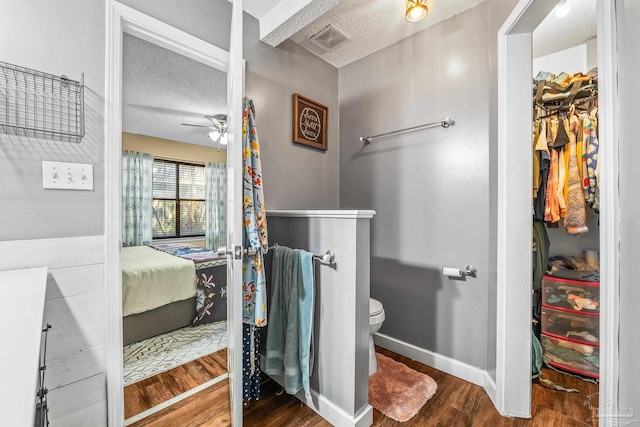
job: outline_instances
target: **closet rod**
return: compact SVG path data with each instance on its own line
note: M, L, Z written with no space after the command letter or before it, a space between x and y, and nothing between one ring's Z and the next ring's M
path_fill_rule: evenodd
M424 124L412 127L380 134L372 136L364 137L359 137L360 141L365 143L367 145L371 143L373 139L379 138L396 134L408 132L426 128L441 126L444 128L447 128L455 124L455 120L447 117L441 121Z

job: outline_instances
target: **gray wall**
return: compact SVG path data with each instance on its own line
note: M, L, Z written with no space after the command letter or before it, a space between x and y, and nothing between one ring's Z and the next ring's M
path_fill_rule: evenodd
M0 200L12 201L11 209L0 209L0 223L12 225L0 228L0 240L11 240L104 234L104 123L105 9L103 0L66 0L56 3L35 0L27 2L18 2L4 8L5 23L0 29L0 60L11 63L79 80L81 73L85 73L86 137L78 144L0 135ZM335 68L291 42L285 42L278 50L260 42L258 21L245 14L245 58L247 62L246 92L256 103L258 127L262 148L266 203L268 208L338 208L339 155L338 74ZM231 4L224 0L157 1L125 0L124 3L190 33L224 49L228 50ZM329 150L325 153L291 143L291 96L295 91L329 106ZM42 190L41 160L86 163L94 164L94 192Z
M6 62L58 75L65 75L74 80L80 80L81 74L85 73L85 106L86 136L79 144L12 136L0 133L0 197L3 207L0 211L0 240L11 240L104 234L104 74L105 59L104 0L63 0L59 2L34 0L27 2L3 2L3 23L0 27L0 61ZM94 164L94 191L55 191L42 189L42 160Z
M640 156L640 147L638 143L635 113L638 104L637 100L640 93L640 83L637 76L637 71L640 67L640 13L637 7L632 9L625 9L622 1L617 1L618 9L618 24L620 31L619 43L620 143L619 159L620 163L620 293L620 331L619 335L620 349L620 406L633 410L635 420L640 420L640 368L638 364L638 351L640 340L638 305L640 298L640 286L638 285L637 260L640 253L640 222L638 221L640 209L640 200L637 189L640 184L635 160Z
M291 41L285 41L277 49L259 41L259 22L245 13L244 26L244 57L246 61L246 95L254 100L258 132L261 144L266 209L336 209L339 205L339 126L338 70ZM231 3L225 0L202 0L149 2L144 0L123 0L124 3L224 49L228 49ZM329 107L328 129L328 151L323 152L292 142L292 96L295 92L302 94ZM214 15L219 25L213 25L210 19ZM188 11L196 11L193 17Z
M481 368L487 367L489 271L489 116L488 16L487 3L483 4L340 69L341 146L340 167L340 202L343 209L374 209L377 213L372 222L371 296L382 301L387 316L381 332L403 341ZM375 134L438 120L450 115L457 124L449 129L436 128L377 141L364 148L358 136ZM464 267L469 264L478 266L478 278L461 281L448 280L439 273L442 266Z
M314 370L310 380L311 388L341 410L343 418L328 410L314 399L306 404L317 409L333 425L353 425L353 419L360 416L362 411L368 410L368 356L369 318L368 314L370 271L370 220L366 218L353 218L317 217L318 212L314 212L314 217L280 217L277 213L267 212L271 242L295 248L303 248L315 254L323 254L330 249L336 254L335 264L329 265L315 261L315 272L314 355ZM267 287L271 287L271 255L267 255ZM300 400L305 401L303 393L299 393ZM365 417L371 419L372 413Z
M0 198L3 208L0 212L0 241L12 246L14 240L73 237L78 239L57 239L44 245L40 240L28 241L23 253L33 253L34 257L0 261L0 270L45 265L50 267L44 320L53 322L52 366L49 381L52 426L106 425L104 274L104 164L105 0L30 0L25 2L3 2L3 23L0 27L0 60L74 79L85 73L86 137L78 144L0 135ZM336 208L338 204L338 77L336 69L301 49L286 43L276 49L258 42L258 21L245 15L246 92L256 103L262 148L266 203L269 208ZM146 1L129 0L124 3L228 50L231 4L225 0ZM301 146L293 147L291 141L291 94L299 92L329 106L330 115L329 148L327 153L313 151ZM41 160L89 163L94 165L94 192L42 190ZM66 255L65 263L59 264L60 255ZM289 182L302 183L293 187Z

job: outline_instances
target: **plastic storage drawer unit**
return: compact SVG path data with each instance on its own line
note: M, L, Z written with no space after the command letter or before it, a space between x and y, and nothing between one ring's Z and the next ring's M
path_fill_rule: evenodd
M581 375L586 377L599 378L599 348L588 344L580 343L555 337L549 336L543 332L541 337L541 341L544 355L548 362L551 366Z
M586 313L599 313L599 283L562 279L544 275L542 283L542 295L543 299L542 304L548 306L561 309L585 312Z
M552 308L548 306L543 306L541 313L541 331L547 335L593 346L599 347L599 318L596 314L579 313Z

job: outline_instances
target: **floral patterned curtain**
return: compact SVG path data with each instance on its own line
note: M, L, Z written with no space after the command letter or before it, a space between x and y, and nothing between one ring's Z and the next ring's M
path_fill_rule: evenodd
M258 326L265 326L267 321L266 309L265 275L263 265L263 253L268 248L266 215L263 198L262 175L259 144L257 130L255 126L255 109L252 101L245 97L244 102L243 131L243 193L244 247L256 250L256 255L244 255L243 278L243 294L244 298L243 321L248 324Z
M216 251L218 247L226 245L226 203L227 171L226 164L206 162L205 165L205 217L205 235L206 247Z
M128 151L123 151L122 156L122 246L136 246L149 245L152 240L152 221L153 201L152 180L153 158L151 154Z
M244 108L243 117L242 139L243 145L243 195L244 247L256 251L255 255L244 255L243 262L243 320L244 324L243 335L243 395L245 400L256 399L260 398L260 374L259 357L256 349L259 345L259 335L255 328L265 326L267 322L267 305L265 282L265 274L263 264L263 255L267 250L268 246L266 216L263 194L262 174L259 143L255 120L255 109L252 101L244 97L243 104Z

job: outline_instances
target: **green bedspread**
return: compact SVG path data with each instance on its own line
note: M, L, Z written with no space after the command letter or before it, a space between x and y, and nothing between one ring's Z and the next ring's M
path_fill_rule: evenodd
M123 305L123 316L145 312L173 302L183 300L194 296L196 292L195 262L178 257L144 246L122 247L121 254Z

